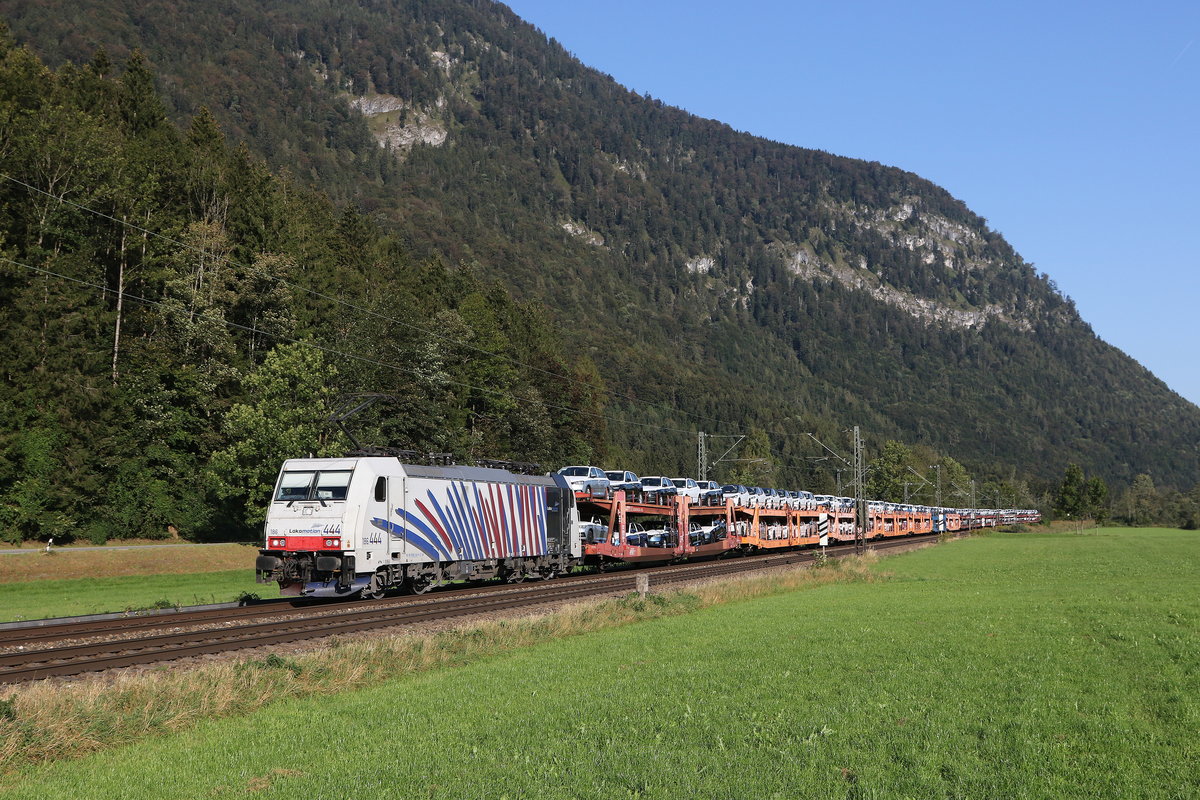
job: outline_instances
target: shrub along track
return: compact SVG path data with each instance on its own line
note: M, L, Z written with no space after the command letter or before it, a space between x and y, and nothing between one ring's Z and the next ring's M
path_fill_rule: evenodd
M373 601L298 604L286 601L223 609L207 609L152 616L69 622L0 631L0 683L14 683L166 661L216 653L404 625L633 591L639 574L650 576L652 587L710 579L793 564L811 563L818 557L815 549L733 559L574 575L545 583L514 585L492 584L420 596L397 597ZM937 540L937 535L871 542L874 550L896 549ZM828 548L835 557L854 553L852 544Z

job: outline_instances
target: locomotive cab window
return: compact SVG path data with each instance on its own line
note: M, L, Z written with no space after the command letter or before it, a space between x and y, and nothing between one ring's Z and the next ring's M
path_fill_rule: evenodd
M328 472L322 471L318 475L315 485L315 499L322 500L346 500L348 488L353 471L332 471Z
M353 471L287 471L282 474L275 498L276 502L286 502L320 500L345 500Z
M375 484L374 493L374 498L376 502L386 502L387 496L386 492L387 488L387 478L383 476L379 476Z
M281 477L275 499L279 501L302 501L308 498L312 482L315 472L309 471L301 472L284 472Z

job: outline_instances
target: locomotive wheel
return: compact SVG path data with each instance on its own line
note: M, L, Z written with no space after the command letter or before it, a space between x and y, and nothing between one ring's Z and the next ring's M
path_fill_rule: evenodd
M383 598L386 593L386 589L380 576L377 572L372 578L368 586L362 590L361 595L363 599L377 600Z
M409 585L410 590L413 594L418 595L426 593L433 587L434 581L430 578L426 576L418 576L411 579Z
M504 576L504 581L509 584L516 584L526 582L530 577L529 565L522 559L513 562Z

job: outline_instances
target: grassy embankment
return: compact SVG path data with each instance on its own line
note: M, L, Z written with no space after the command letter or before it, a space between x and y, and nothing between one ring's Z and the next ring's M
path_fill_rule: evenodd
M1195 591L1200 535L1177 532L1120 530L1084 535L992 535L886 560L889 580L840 582L780 593L781 583L741 581L691 596L667 596L639 612L636 602L608 603L595 615L608 625L646 613L672 616L513 649L520 643L588 629L590 616L578 610L537 621L494 623L457 633L347 644L332 653L209 669L212 686L254 708L279 695L297 695L239 718L191 722L212 712L188 698L181 673L147 680L20 691L0 740L36 736L35 712L85 723L89 702L98 738L133 715L144 728L184 727L184 732L66 762L30 768L15 760L5 781L14 797L81 796L147 798L240 796L336 798L431 797L1195 797L1200 789L1200 599ZM321 683L367 686L332 697L321 694ZM150 718L174 696L176 721Z
M37 552L0 555L0 622L196 604L229 602L248 592L264 597L277 597L277 588L255 584L253 568L256 549L250 546L230 544L198 547L151 547L127 550L54 549L51 553Z

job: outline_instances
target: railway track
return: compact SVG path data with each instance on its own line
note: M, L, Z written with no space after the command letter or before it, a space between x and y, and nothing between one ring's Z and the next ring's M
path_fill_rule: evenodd
M431 594L352 603L266 604L225 609L208 609L169 615L67 623L0 631L0 684L66 676L398 626L552 603L635 590L638 575L649 575L654 587L745 573L784 565L810 563L816 559L816 551L807 550L743 558L568 576L545 584L487 585ZM877 542L870 545L877 550L887 550L935 540L935 535ZM853 544L829 548L833 556L853 553Z

